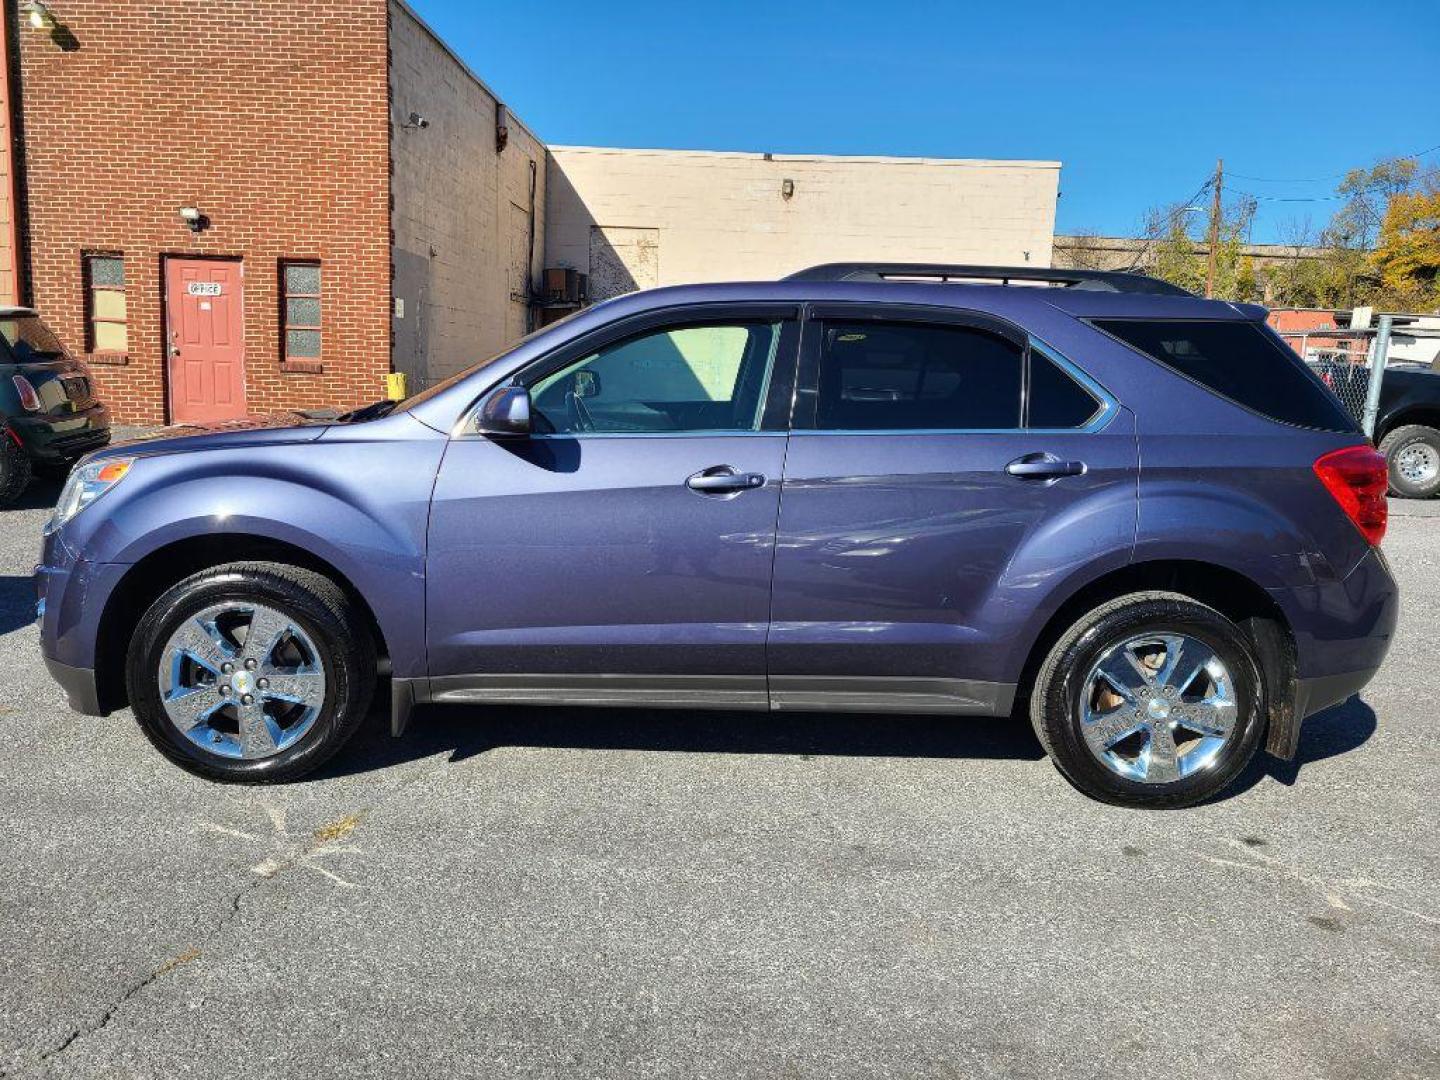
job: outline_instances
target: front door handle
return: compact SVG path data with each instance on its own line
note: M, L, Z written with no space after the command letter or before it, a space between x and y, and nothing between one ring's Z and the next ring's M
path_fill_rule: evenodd
M1022 479L1032 479L1051 480L1060 478L1084 475L1087 470L1085 462L1061 460L1047 453L1038 453L1024 456L1006 466L1006 470L1009 475Z
M717 466L702 471L688 478L685 485L697 493L712 495L730 495L763 487L767 479L764 475L753 473L742 473L730 466Z

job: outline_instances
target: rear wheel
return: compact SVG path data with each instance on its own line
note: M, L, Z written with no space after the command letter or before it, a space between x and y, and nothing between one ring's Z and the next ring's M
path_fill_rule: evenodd
M216 780L256 783L291 781L321 766L355 733L366 715L375 682L375 650L363 620L340 588L321 575L282 564L227 565L189 577L160 597L143 616L128 654L127 677L130 696L139 724L158 749L188 771Z
M26 453L4 432L0 430L0 508L11 505L19 499L26 489L30 481L32 473L32 464Z
M1183 807L1204 801L1230 785L1254 755L1263 734L1265 713L1263 685L1253 646L1244 631L1214 609L1176 593L1136 593L1104 604L1078 621L1055 645L1039 671L1030 706L1035 731L1060 772L1079 790L1102 801L1147 808Z
M1440 430L1424 425L1413 424L1399 427L1385 436L1378 448L1387 461L1390 488L1397 494L1409 498L1430 498L1440 493Z

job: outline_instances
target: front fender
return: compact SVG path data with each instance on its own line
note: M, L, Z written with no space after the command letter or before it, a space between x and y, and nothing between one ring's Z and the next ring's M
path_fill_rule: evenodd
M359 438L264 447L228 448L141 458L124 482L63 529L63 545L81 561L95 566L133 566L175 544L202 536L215 541L217 558L223 562L225 537L261 538L298 547L335 568L371 606L389 647L396 675L415 678L425 673L424 628L424 568L429 499L446 440L407 420L405 427L425 433L415 439Z

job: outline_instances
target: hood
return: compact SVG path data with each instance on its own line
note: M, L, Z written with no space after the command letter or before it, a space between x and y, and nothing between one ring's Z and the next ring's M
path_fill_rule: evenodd
M116 442L106 449L93 454L91 458L137 455L150 456L173 453L193 452L217 448L235 449L251 446L314 442L335 422L333 418L322 419L287 413L234 421L175 425L150 431L131 439Z

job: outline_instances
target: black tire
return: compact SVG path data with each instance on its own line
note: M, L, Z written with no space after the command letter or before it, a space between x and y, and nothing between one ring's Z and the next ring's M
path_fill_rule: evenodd
M180 582L157 599L140 620L127 656L127 687L134 712L144 733L164 755L189 772L217 781L254 784L289 782L314 771L336 754L361 726L370 705L376 678L376 652L366 620L334 582L318 573L282 564L238 563L205 570ZM324 704L310 729L297 742L270 757L253 760L229 758L203 750L182 735L169 718L162 703L159 676L165 644L185 621L209 607L229 601L261 603L286 615L311 638L325 667L326 687Z
M1440 494L1440 430L1424 425L1413 424L1401 426L1388 433L1378 446L1387 463L1390 488L1398 496L1415 499L1428 499ZM1407 468L1409 462L1402 456L1407 450L1433 462L1434 468L1421 470L1429 475L1417 476L1413 468Z
M1031 699L1031 719L1039 740L1061 774L1080 791L1100 801L1138 808L1165 809L1191 806L1212 798L1231 784L1251 760L1262 741L1268 715L1260 669L1253 643L1242 629L1214 609L1179 594L1159 592L1130 594L1101 605L1077 621L1055 644L1039 670ZM1090 671L1109 649L1133 638L1160 631L1183 633L1211 649L1227 668L1234 686L1236 713L1231 734L1209 766L1168 783L1146 783L1121 776L1103 764L1089 748L1081 731L1081 699Z
M11 506L22 496L30 482L32 474L32 462L26 453L4 432L0 430L0 508Z

